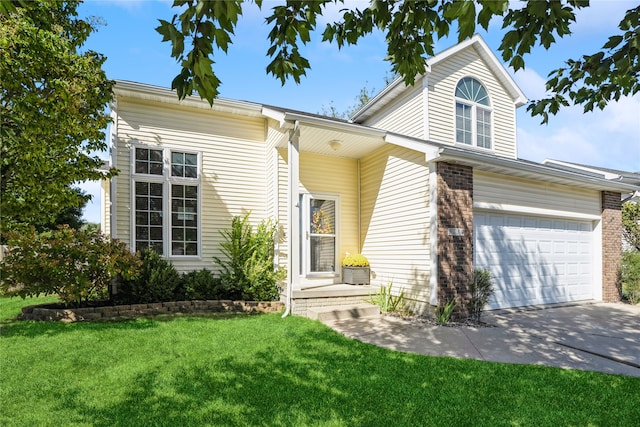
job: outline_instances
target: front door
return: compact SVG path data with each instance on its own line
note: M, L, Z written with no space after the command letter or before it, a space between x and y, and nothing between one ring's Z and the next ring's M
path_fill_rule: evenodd
M336 273L338 212L338 196L303 194L301 198L302 205L301 228L302 232L301 241L301 273L307 277L334 277Z

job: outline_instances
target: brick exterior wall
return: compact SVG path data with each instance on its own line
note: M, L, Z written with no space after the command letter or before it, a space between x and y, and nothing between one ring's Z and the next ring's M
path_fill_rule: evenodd
M468 317L466 305L470 298L469 285L472 279L473 271L473 169L468 166L439 162L437 166L437 207L438 305L442 306L452 299L456 299L457 305L453 316L460 317ZM462 231L461 235L451 235L449 229L458 229Z
M621 194L616 192L602 191L601 196L602 222L602 271L603 301L608 302L620 301L621 295L618 279L618 273L621 265L622 251L622 226L621 203Z

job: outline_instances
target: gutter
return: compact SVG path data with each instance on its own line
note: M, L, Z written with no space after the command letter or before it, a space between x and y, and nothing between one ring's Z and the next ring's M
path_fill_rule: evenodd
M503 158L476 152L468 149L463 149L452 147L441 147L438 151L438 156L433 160L440 161L445 161L450 160L455 162L466 163L480 170L491 172L491 168L485 166L493 166L500 170L495 172L508 175L519 176L513 172L517 171L536 174L548 177L554 182L562 184L561 180L566 180L571 182L564 185L574 185L589 189L614 191L625 193L632 193L637 191L637 186L616 181L612 181L582 174L562 170L552 167L540 164L531 164L518 160ZM555 177L558 181L553 180Z
M359 124L335 121L330 119L309 116L302 114L287 112L285 114L284 120L297 122L295 124L301 124L312 125L333 130L342 130L356 134L372 137L386 137L387 131L369 127Z
M623 203L627 202L635 198L640 198L640 190L637 190L629 195L629 196L622 200L622 204Z
M116 80L113 91L117 97L170 104L213 111L242 114L251 117L262 117L262 105L245 101L241 101L223 98L216 98L212 107L206 100L191 97L187 97L183 100L179 100L175 91L167 88L157 86L122 80Z

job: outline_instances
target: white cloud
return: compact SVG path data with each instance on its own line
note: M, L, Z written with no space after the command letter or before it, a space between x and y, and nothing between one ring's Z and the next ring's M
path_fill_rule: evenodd
M518 127L518 139L519 157L539 161L550 158L631 171L640 171L640 96L622 98L619 102L611 102L603 111L596 111L584 114L581 105L563 109L555 116L550 116L549 125L539 125L539 119L530 117L527 112L520 112Z
M318 18L318 28L322 28L328 23L332 23L341 19L344 14L340 10L347 9L358 9L362 10L368 7L370 4L370 0L345 0L344 3L331 3L324 6L322 12L322 16Z
M546 90L546 80L542 77L532 68L525 68L517 71L513 76L516 82L527 98L532 100L545 98Z
M589 7L580 9L576 13L576 22L571 28L574 35L580 37L587 37L592 36L596 33L603 33L609 35L612 29L617 29L617 26L624 16L626 11L638 6L637 1L625 0L592 0Z

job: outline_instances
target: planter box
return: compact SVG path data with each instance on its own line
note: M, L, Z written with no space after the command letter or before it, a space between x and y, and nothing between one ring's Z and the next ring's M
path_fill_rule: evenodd
M348 284L359 285L370 285L370 267L343 267L343 281Z

